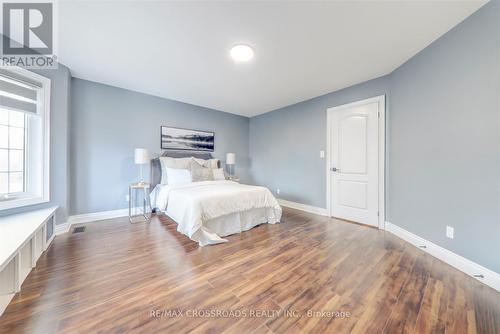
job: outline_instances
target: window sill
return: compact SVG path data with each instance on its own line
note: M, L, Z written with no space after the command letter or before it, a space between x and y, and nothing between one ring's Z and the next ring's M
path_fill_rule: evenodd
M22 198L17 198L1 201L0 202L0 211L11 209L19 208L32 205L47 203L49 202L49 198L47 197L27 197Z

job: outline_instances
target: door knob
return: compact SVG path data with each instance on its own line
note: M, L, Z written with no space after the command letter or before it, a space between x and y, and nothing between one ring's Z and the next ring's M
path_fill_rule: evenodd
M340 172L340 170L335 167L333 167L330 169L334 172Z

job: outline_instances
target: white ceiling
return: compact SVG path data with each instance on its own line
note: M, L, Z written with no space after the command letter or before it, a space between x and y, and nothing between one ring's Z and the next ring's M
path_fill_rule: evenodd
M300 2L168 2L122 1L95 2L58 2L59 60L70 68L73 76L106 84L250 117L305 100L383 75L388 74L483 5L487 1L364 1ZM248 63L234 63L229 56L229 49L239 42L254 47L255 57Z

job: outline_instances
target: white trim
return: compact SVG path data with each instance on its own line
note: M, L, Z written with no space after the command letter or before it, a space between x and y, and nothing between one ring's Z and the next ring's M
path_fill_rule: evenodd
M96 221L109 219L121 217L128 216L128 209L121 209L117 210L105 211L85 214L75 215L69 217L68 222L71 225L79 224L84 223Z
M43 197L46 202L50 201L50 135L50 118L51 110L50 106L51 86L51 80L42 76L36 75L40 78L38 78L43 85L43 101L44 109L43 108L44 115L44 148L43 181Z
M379 106L378 110L380 115L378 119L379 131L379 177L378 175L379 189L378 203L379 209L378 226L380 229L384 229L385 217L385 147L386 143L385 128L385 95L378 96L358 101L338 106L332 107L327 109L327 127L326 174L327 185L326 190L326 207L327 216L332 217L331 198L332 189L331 184L331 142L331 125L332 113L349 108L375 102L378 102Z
M23 240L19 241L17 248L6 257L0 265L0 271L2 271L7 264L15 257L26 244L30 243L32 238L34 238L36 234L53 216L55 221L55 213L58 207L54 206L48 208L10 215L5 216L0 218L3 220L16 221L15 225L20 228L24 228L23 222L29 223L34 221L36 225L30 230L28 236ZM18 232L13 233L18 235Z
M70 224L67 222L60 224L54 226L54 234L55 236L63 234L68 232L70 228Z
M75 215L69 217L66 223L56 225L55 230L55 235L60 235L69 232L73 225L92 222L121 217L128 217L128 209L121 209L117 210L105 211L85 214Z
M20 237L28 231L28 235L24 240L20 240L16 247L15 251L8 254L8 256L2 256L3 260L0 264L0 275L2 276L0 280L0 317L16 293L20 291L23 281L35 266L38 260L48 247L54 238L54 235L46 242L47 225L50 221L55 222L55 213L58 207L51 207L43 209L2 217L2 219L9 221L5 223L7 235L4 237L9 238L10 234L16 235ZM31 247L30 258L26 257L24 251L28 245ZM41 240L36 240L40 238L41 233ZM13 226L14 228L8 226Z
M386 230L391 233L417 247L427 253L450 265L459 270L485 284L498 291L500 291L500 274L486 268L476 263L431 242L416 235L400 227L389 222L385 222ZM485 277L477 277L474 275L482 275Z
M56 235L60 235L66 233L70 231L72 226L74 225L93 222L109 219L124 217L128 217L128 209L120 209L118 210L104 211L85 214L75 215L69 217L66 223L56 225L54 229ZM277 199L280 205L310 213L324 216L328 216L327 209L299 203L289 201L281 199Z
M0 211L5 210L24 207L27 206L39 204L48 203L49 199L44 196L38 196L36 197L21 198L6 200L4 200L0 202Z
M0 201L0 211L15 208L44 203L48 203L50 200L50 110L51 80L38 74L19 67L14 66L7 69L3 68L8 72L12 72L41 84L39 92L41 91L39 102L37 105L37 114L42 114L41 116L43 121L42 128L43 151L42 178L42 189L40 194L26 198L22 198ZM27 169L29 172L32 167L28 167Z
M328 211L324 208L317 207L299 203L289 201L281 199L277 199L280 205L291 208L299 210L306 212L324 216L328 216Z
M16 293L9 293L11 294L1 295L0 296L0 316L1 316L10 303L11 301L14 297Z

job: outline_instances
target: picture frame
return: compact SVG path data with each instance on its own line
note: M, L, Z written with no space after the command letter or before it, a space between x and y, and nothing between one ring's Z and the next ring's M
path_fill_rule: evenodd
M210 131L197 130L165 126L161 126L160 129L161 149L168 150L198 151L209 152L214 152L215 146L215 133Z

